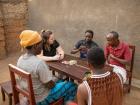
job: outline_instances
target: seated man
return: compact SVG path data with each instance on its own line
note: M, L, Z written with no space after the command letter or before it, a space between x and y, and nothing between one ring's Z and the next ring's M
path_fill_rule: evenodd
M40 35L35 31L28 30L24 30L20 35L20 43L22 47L26 48L26 53L20 57L17 63L17 67L18 67L30 73L32 77L33 88L37 104L38 105L48 105L52 102L62 97L64 97L64 101L73 100L75 96L77 87L74 83L70 82L57 82L55 83L52 79L52 74L49 70L49 69L47 65L43 60L39 59L36 55L40 54L40 53L42 49L42 39ZM27 89L27 85L25 80L21 78L19 82L21 87L25 89Z
M80 52L80 58L86 58L87 57L87 53L88 49L92 48L93 47L97 47L98 45L92 40L94 35L94 32L91 30L87 30L85 33L85 39L83 40L78 41L75 46L73 50L72 49L71 54L76 54L74 53Z
M121 67L126 68L125 66L130 64L131 58L132 55L130 50L128 44L125 43L120 41L119 38L119 34L117 32L113 31L111 32L106 36L108 44L106 45L105 50L105 56L107 60L108 63L111 64L116 65Z
M97 48L91 48L88 53L87 56L88 63L89 65L90 70L91 68L92 73L83 83L79 85L77 95L78 105L122 105L123 91L123 84L126 80L126 71L122 68L115 65L110 65L110 70L106 70L105 67L105 58L103 50L101 48L95 47Z

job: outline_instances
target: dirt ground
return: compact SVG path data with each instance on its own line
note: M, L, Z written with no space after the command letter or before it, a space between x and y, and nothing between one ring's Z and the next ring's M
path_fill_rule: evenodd
M16 64L16 62L20 55L20 53L14 53L16 54L12 54L8 57L2 60L0 60L0 83L5 81L10 80L9 72L8 69L8 65L9 63ZM122 105L140 105L140 89L136 88L133 87L130 94L125 94L124 97L124 104ZM4 102L2 101L2 97L0 93L0 105L8 105L8 100L6 96L6 101Z

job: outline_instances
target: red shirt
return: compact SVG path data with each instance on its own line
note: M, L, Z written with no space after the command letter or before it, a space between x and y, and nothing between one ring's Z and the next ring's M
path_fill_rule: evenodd
M108 45L106 46L105 51L105 56L106 58L110 55L108 54L111 54L118 58L128 60L126 61L130 61L132 57L131 51L130 50L128 44L121 42L120 42L118 46L114 48L112 46ZM124 64L120 63L120 62L113 59L111 59L110 58L109 63L115 65L125 68L126 68Z

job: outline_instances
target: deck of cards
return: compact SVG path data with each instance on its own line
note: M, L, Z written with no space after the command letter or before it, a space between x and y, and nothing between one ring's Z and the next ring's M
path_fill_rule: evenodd
M75 60L72 60L68 61L63 61L62 63L64 64L73 65L77 64L77 61Z

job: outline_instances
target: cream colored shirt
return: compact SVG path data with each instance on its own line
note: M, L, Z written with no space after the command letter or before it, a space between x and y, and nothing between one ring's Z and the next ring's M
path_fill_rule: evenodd
M41 100L48 95L48 91L49 91L43 84L43 83L47 83L48 81L52 80L52 73L49 69L49 68L46 63L37 57L33 55L25 54L26 55L22 55L19 59L17 63L17 67L21 68L22 69L31 74L33 87L34 93L37 100L40 96L42 97L38 100L35 101L37 101ZM28 89L27 83L26 83L25 79L22 78L19 82L21 87L25 89Z

